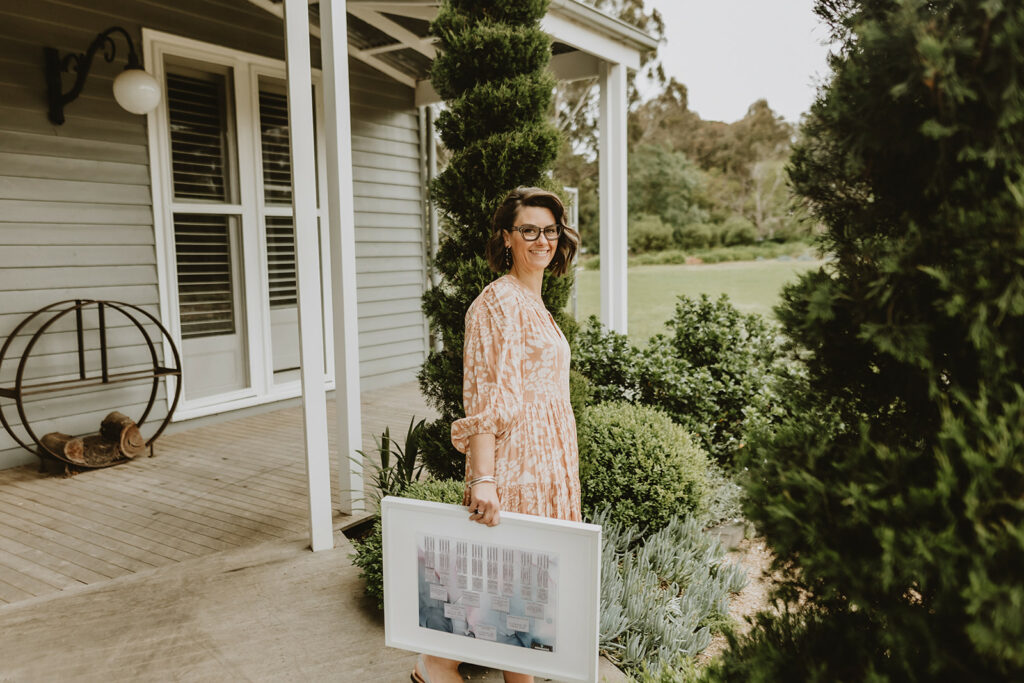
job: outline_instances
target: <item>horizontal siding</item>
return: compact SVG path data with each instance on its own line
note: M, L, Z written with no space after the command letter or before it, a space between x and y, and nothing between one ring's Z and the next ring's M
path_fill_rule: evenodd
M137 145L125 144L109 141L97 146L93 141L14 131L6 131L4 136L0 139L0 152L9 153L23 153L32 154L40 157L53 156L63 159L84 159L94 161L119 162L148 166L148 159L146 149Z
M394 313L387 315L368 316L361 319L360 324L361 339L369 340L373 338L373 333L379 331L400 327L411 328L409 327L422 325L424 319L418 309L412 312ZM411 334L412 330L407 330Z
M18 246L12 245L4 248L0 255L0 268L51 268L66 266L107 266L114 269L123 264L145 263L152 260L153 248L149 245L135 245L114 248L110 246L80 245L67 246L57 245L47 247L31 246Z
M140 21L134 21L138 3L118 3L120 11L103 11L103 2L71 4L49 0L5 0L0 6L0 172L0 337L5 340L26 315L50 303L73 298L102 298L144 305L156 313L158 297L145 119L122 111L110 95L112 80L123 67L125 45L117 36L117 59L112 65L97 57L81 96L65 108L67 123L59 128L48 122L40 46L54 46L63 52L83 52L98 32L112 25L124 25L138 41ZM94 432L105 413L118 408L137 418L149 394L149 384L124 383L97 389L88 388L26 397L25 410L37 435L56 430L74 433ZM73 314L68 314L40 338L26 364L25 375L28 382L77 376L77 346ZM112 372L149 364L149 352L140 334L112 311L108 318L108 358ZM10 386L25 345L47 314L14 340L0 371L0 384ZM98 332L87 329L84 338L86 362L91 374L100 373ZM13 402L4 399L4 410L22 437ZM0 431L0 452L17 445L9 435ZM153 417L166 413L162 391Z
M75 332L47 333L39 337L26 364L26 377L31 378L73 375L77 372L77 343ZM107 329L108 343L108 362L115 366L149 364L150 360L148 348L138 343L142 338L137 329L125 327ZM0 366L0 386L12 386L18 363L30 340L32 335L19 335L12 342L7 355L13 360ZM94 331L89 331L84 334L83 346L87 372L90 376L98 373L100 367L98 334ZM159 335L152 326L148 331L152 340L159 339Z
M362 348L370 348L382 345L399 343L410 340L414 340L422 335L422 322L411 315L411 324L402 325L376 330L361 330L360 340ZM361 351L361 357L365 359L372 357Z
M77 351L74 346L62 353L46 353L36 344L26 363L23 381L25 386L34 386L41 382L61 381L78 377ZM111 374L152 368L151 358L147 347L137 345L138 335L133 331L121 345L108 345L107 351L108 361L108 369ZM87 377L99 377L101 372L101 353L98 342L83 350L83 357ZM17 367L15 363L5 363L0 369L0 386L13 387ZM129 341L137 343L128 346Z
M0 167L6 177L43 178L48 179L114 183L145 186L149 186L149 172L147 164L131 163L74 158L64 158L57 156L2 152L0 156ZM64 201L60 195L54 195L54 201Z
M41 179L29 177L0 177L0 200L14 199L50 202L58 196L65 202L89 202L98 195L110 202L126 205L150 206L151 194L148 185L130 185L126 184L58 179Z
M367 377L381 374L398 372L402 370L416 374L423 361L423 354L418 351L397 357L393 356L387 358L370 360L363 362L362 375Z
M388 273L405 273L412 272L423 273L423 260L416 256L396 256L388 258L378 258L364 257L357 262L357 273L377 274Z
M112 267L100 264L98 265L85 265L68 268L68 274L80 287L89 288L107 285L125 286L130 285L148 285L154 282L157 276L154 265ZM52 284L54 279L54 267L34 267L32 268L11 268L10 273L17 289L34 290L44 289ZM47 248L37 248L39 252L47 253Z
M374 241L357 241L356 254L359 259L374 257L392 258L403 256L422 256L423 248L422 244L409 242L380 242L375 234L370 238Z
M418 123L411 90L377 73L365 65L351 62L351 84L357 271L357 299L359 303L361 376L365 387L374 388L414 378L426 355L425 323L420 301L427 277L426 266Z
M361 387L363 391L370 391L383 388L390 387L400 384L416 381L419 367L410 368L393 371L387 371L379 373L362 375L361 382Z
M66 107L67 122L58 128L49 123L41 67L40 46L53 46L63 53L84 51L97 32L116 24L126 28L140 46L142 26L281 60L285 54L281 20L241 0L24 0L6 0L0 4L0 341L4 340L27 314L57 301L79 298L107 299L135 304L158 316L158 289L145 118L123 112L110 95L111 83L123 67L125 47L119 36L115 64L96 59L82 95ZM356 231L357 291L363 376L369 389L413 378L426 354L425 323L419 304L426 278L418 125L412 90L358 62L350 62ZM30 417L45 431L88 432L109 409L138 407L148 389L145 385L119 386L77 395L57 395L30 401ZM78 368L73 314L54 325L33 350L27 376L38 378L66 377ZM148 350L135 328L112 316L108 321L109 351L113 367L148 364ZM13 356L20 356L34 328L14 340L7 360L0 368L0 386L13 379ZM99 362L96 326L87 321L84 347L90 367ZM14 444L6 434L0 434L0 453ZM146 325L155 340L160 336L152 325ZM162 417L163 402L151 419Z
M97 245L99 239L104 239L108 246L153 245L153 229L151 225L133 225L111 226L99 235L87 226L59 224L21 224L4 222L2 240L5 246L30 245L45 246L53 244L58 245Z

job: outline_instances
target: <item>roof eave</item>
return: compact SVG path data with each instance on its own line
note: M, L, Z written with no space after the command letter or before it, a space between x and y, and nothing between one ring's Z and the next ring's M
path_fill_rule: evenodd
M618 41L622 42L641 53L652 51L657 49L659 41L633 25L610 16L578 0L551 0L551 9L555 9L568 18Z

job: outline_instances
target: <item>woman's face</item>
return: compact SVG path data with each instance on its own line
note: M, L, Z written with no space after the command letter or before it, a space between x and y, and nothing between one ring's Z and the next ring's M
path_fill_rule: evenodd
M536 241L526 241L518 230L504 230L505 246L511 249L513 263L512 270L525 274L532 271L543 271L550 263L554 257L558 244L558 239L549 241L542 234ZM551 210L545 207L523 206L518 209L514 226L532 225L542 228L555 225L556 221Z

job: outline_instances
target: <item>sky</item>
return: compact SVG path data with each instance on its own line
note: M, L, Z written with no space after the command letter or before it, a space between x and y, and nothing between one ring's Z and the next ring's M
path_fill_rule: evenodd
M827 76L827 31L812 11L813 0L647 0L647 6L660 10L666 25L666 40L658 50L667 76L673 76L688 87L689 108L706 120L734 121L743 117L749 105L764 97L774 111L795 124L814 100L815 84Z

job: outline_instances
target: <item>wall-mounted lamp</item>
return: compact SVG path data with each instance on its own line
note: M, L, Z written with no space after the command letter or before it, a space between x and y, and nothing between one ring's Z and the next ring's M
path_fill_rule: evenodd
M49 120L56 125L64 124L64 106L76 99L82 91L96 52L102 48L105 61L113 62L115 55L115 44L110 34L119 33L123 35L128 45L128 62L123 72L114 79L113 88L114 98L121 107L134 114L144 114L154 109L160 101L161 89L156 80L143 69L130 36L123 28L116 26L99 33L84 54L69 53L62 58L56 48L44 48L46 74L49 102ZM63 93L62 73L68 72L73 64L77 75L74 85L67 93Z

